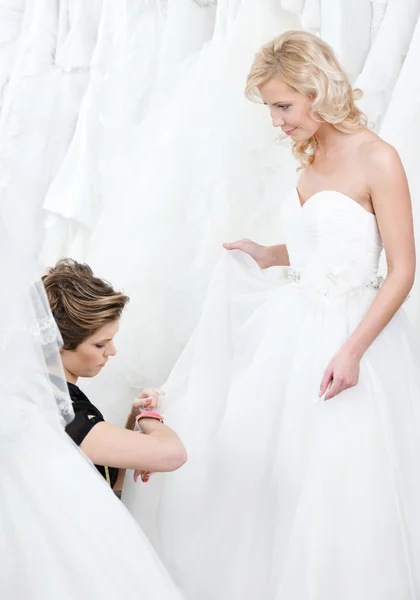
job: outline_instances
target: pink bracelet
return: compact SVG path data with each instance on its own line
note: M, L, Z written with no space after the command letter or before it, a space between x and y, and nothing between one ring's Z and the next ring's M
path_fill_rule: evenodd
M158 420L162 423L164 422L163 417L159 414L155 412L151 411L144 411L137 415L136 418L137 423L140 419L145 418L152 418Z

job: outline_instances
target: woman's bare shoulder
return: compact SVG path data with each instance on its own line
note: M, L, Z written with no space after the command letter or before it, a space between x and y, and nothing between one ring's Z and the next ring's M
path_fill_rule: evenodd
M401 198L402 194L408 193L408 187L406 174L400 157L396 148L372 132L369 132L370 135L365 137L358 150L358 155L357 159L360 170L363 173L367 188L371 197L380 198L384 199L388 197L388 191L392 191L391 195L394 199Z
M399 155L395 147L390 144L373 132L368 130L360 141L359 150L361 160L371 162L374 164L381 164L379 163L389 164L389 161L400 161Z

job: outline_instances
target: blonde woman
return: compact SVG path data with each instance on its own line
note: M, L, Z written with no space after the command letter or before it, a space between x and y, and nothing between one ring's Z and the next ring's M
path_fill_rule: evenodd
M420 485L419 354L414 353L407 322L401 307L414 281L415 254L410 196L404 170L396 151L368 129L366 119L354 103L357 96L330 47L315 35L291 30L258 51L248 79L247 95L266 104L274 124L291 143L292 150L300 164L299 180L282 205L281 225L286 243L268 248L246 239L225 245L229 251L215 274L198 328L166 385L168 400L175 399L170 415L187 447L191 463L178 474L165 480L159 504L158 529L168 566L189 600L418 600L420 596ZM379 255L385 247L388 270L385 280L378 276Z
M134 401L124 429L106 422L100 412L77 385L79 377L93 377L99 374L110 358L116 354L114 337L118 331L120 316L129 297L115 291L108 283L94 276L89 266L69 259L60 261L42 278L53 315L63 339L61 357L75 416L74 420L67 426L66 431L75 442L93 462L99 471L114 490L121 490L126 469L135 469L135 480L140 472L143 482L147 482L153 471L172 471L183 465L186 459L185 450L182 443L174 431L165 425L161 416L155 410L161 390L147 389ZM136 420L144 436L134 431Z

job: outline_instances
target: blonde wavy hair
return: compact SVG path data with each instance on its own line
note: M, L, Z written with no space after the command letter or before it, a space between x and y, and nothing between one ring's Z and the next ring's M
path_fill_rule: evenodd
M129 299L125 294L115 291L109 283L95 276L89 266L67 258L61 260L42 277L52 313L62 336L64 350L74 350L103 326L120 318L122 312Z
M245 93L248 99L255 100L260 98L259 87L275 76L295 90L313 99L311 114L315 120L332 124L338 131L352 133L365 129L368 124L366 117L354 103L362 96L361 90L352 88L348 78L330 46L313 34L303 31L288 31L263 46L256 55L248 77ZM293 143L293 154L303 167L307 167L313 162L317 144L316 138L313 136L307 140Z

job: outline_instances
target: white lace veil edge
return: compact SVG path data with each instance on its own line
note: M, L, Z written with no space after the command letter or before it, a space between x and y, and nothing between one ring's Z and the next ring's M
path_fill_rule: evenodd
M0 305L0 433L9 432L19 428L19 423L23 416L46 411L59 412L65 424L70 423L74 416L60 357L61 337L51 312L43 285L36 268L33 249L29 240L25 248L25 241L14 232L17 228L16 223L10 224L0 211L0 278L1 284Z

